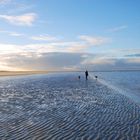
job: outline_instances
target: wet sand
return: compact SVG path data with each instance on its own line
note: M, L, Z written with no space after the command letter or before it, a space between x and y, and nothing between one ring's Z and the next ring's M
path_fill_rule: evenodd
M81 80L76 79L74 75L53 75L49 74L45 76L24 77L26 78L18 79L14 80L13 79L6 81L0 81L0 91L1 95L0 102L0 139L5 140L130 140L140 140L140 106L136 104L128 98L120 94L95 80L91 79L85 81L82 77Z

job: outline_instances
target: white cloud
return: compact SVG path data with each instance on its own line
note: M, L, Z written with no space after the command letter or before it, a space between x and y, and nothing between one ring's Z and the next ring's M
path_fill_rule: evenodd
M4 30L0 30L0 33L6 33L7 35L19 37L22 36L23 36L25 35L17 32L16 32Z
M55 41L59 40L55 37L48 35L40 35L38 36L32 36L31 38L32 40L43 41Z
M0 0L0 4L7 4L11 2L13 0Z
M9 15L0 15L0 18L5 20L12 24L22 26L29 26L33 25L33 23L35 20L37 16L35 13L26 13L26 14L15 16L11 15L13 16Z
M95 38L90 36L79 36L80 40L74 41L62 41L55 37L47 35L42 35L38 36L32 36L31 39L39 41L49 41L49 43L39 44L35 44L29 45L29 47L30 49L32 45L32 48L41 48L37 50L42 50L46 52L45 50L49 51L54 52L52 51L59 52L87 52L89 48L90 49L93 46L105 45L106 43L110 43L110 40L112 39L100 37Z
M9 44L0 44L0 53L14 52L15 50L15 53L20 52L37 52L41 53L54 52L79 52L77 53L84 52L88 52L91 47L92 47L91 44L87 43L87 41L80 41L82 40L74 41L61 41L54 37L48 35L46 36L32 37L32 39L39 40L47 40L50 42L46 43L36 43L23 45ZM29 37L25 35L20 33L5 31L0 31L1 32L5 32L12 36L22 36ZM103 41L99 41L98 43L96 42L98 45L103 43ZM94 43L95 45L95 42Z
M0 61L1 59L0 65L0 69L4 70L21 70L19 69L28 70L82 70L86 67L89 70L102 70L123 69L140 69L140 61L139 57L135 58L129 58L124 56L123 58L118 57L112 57L111 54L105 53L104 54L98 53L95 54L82 52L80 51L74 51L69 49L71 45L75 42L62 42L59 44L55 43L37 44L18 45L6 44L0 44ZM67 47L59 46L60 44L67 45Z
M125 25L123 25L121 26L115 27L111 29L107 30L110 32L117 32L125 29L129 27Z
M9 33L10 36L21 37L19 36L23 36L25 35L20 33L14 32Z
M111 42L111 39L110 38L102 37L95 37L84 35L82 35L78 37L80 38L80 39L88 43L89 45L96 46L104 45Z
M92 46L92 45L88 43L90 42L85 40L69 41L53 41L52 39L52 42L45 43L29 44L22 45L10 44L0 44L0 69L12 70L17 69L23 69L27 70L31 69L36 70L81 70L86 67L89 70L106 70L117 69L117 68L121 69L125 68L125 69L129 68L136 69L140 69L140 61L139 56L137 53L137 57L131 58L131 55L134 55L134 52L140 52L139 49L135 50L123 50L126 52L124 53L123 54L122 50L115 50L101 53L101 52L95 54L89 53L87 53ZM1 30L1 32L5 32L9 34L11 33L11 34L16 36L21 35L15 32L10 32ZM93 41L92 43L100 45L104 43L102 42L98 43ZM122 52L122 53L120 56L120 52Z
M14 53L18 53L23 51L21 49L20 46L12 44L0 44L0 54L5 54Z
M0 65L0 69L5 70L49 70L85 70L86 67L89 70L108 70L127 69L136 70L140 69L140 61L135 59L131 60L126 58L125 59L121 59L104 57L99 57L98 54L81 53L55 52L42 53L36 52L30 52L14 53L10 53L9 51L9 54L1 54L0 57L1 60ZM87 57L82 57L85 56Z
M88 47L90 47L85 44L80 42L76 42L70 45L68 45L67 50L67 52L86 52Z
M11 36L20 37L27 37L25 38L34 40L39 41L41 41L36 43L31 44L23 45L7 44L1 44L1 46L5 46L7 49L9 45L11 45L17 48L19 48L25 51L29 51L36 52L36 51L41 52L79 52L77 53L84 52L89 52L90 48L98 45L102 45L106 43L109 43L108 39L104 38L95 38L87 36L80 36L81 40L73 41L66 41L60 40L60 38L48 35L43 35L28 37L30 36L21 33L8 31L0 30L0 32L6 33ZM48 41L44 43L42 41Z
M0 54L4 54L15 53L19 53L32 52L37 53L35 52L41 53L56 52L67 52L67 48L64 46L59 46L59 42L58 44L56 43L57 44L49 43L41 44L43 43L39 44L30 44L24 45L8 44L0 44Z

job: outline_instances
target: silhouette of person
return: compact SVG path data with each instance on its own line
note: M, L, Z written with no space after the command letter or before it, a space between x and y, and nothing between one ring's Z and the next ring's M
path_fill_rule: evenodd
M78 77L79 81L81 77L79 75Z
M86 70L85 72L86 80L88 80L88 71Z

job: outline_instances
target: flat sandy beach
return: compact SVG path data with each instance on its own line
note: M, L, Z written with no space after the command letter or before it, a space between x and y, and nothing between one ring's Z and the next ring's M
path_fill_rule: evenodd
M108 87L93 79L86 81L82 76L80 80L74 75L72 74L49 74L45 75L38 75L28 76L16 78L12 77L4 80L0 80L0 138L2 140L140 140L140 106L125 96L120 94L116 91Z

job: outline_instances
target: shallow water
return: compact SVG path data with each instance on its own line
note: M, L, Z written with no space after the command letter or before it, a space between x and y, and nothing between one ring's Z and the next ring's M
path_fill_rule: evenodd
M93 72L95 73L91 72L90 74L90 78L93 79L95 79L95 75L99 76L98 77L98 80L100 83L105 85L121 94L126 96L127 97L128 97L134 101L136 103L140 105L140 71L131 71L127 72Z
M65 73L63 74L58 74L36 75L30 76L10 77L6 77L0 78L0 139L5 140L52 140L63 140L61 139L70 140L86 140L101 139L105 140L130 139L140 139L140 107L135 104L134 102L122 95L93 79L85 80L83 73ZM78 80L77 75L81 75L81 80Z
M122 72L95 72L89 73L93 76L94 75L98 75L98 77L111 85L112 85L122 90L130 92L139 96L140 96L140 71L126 71Z

